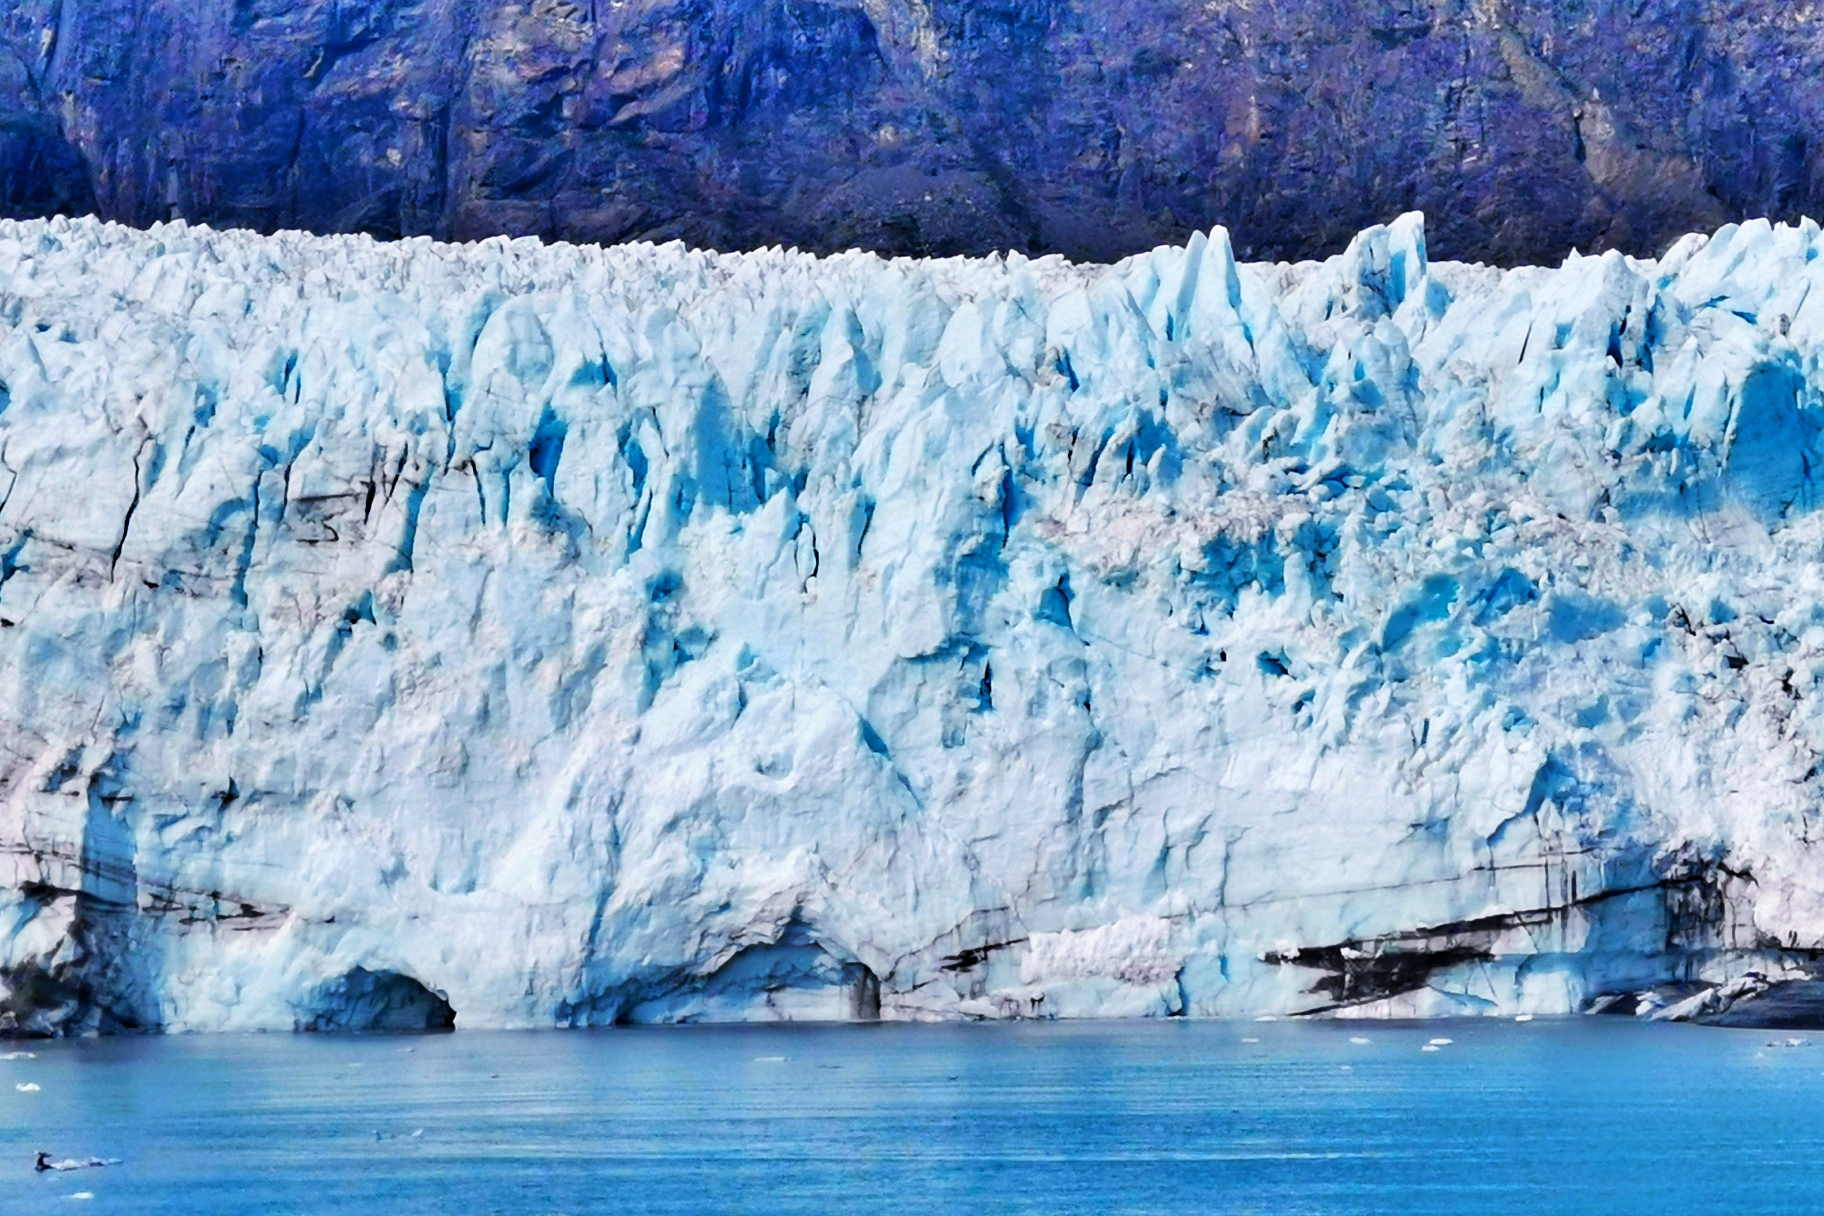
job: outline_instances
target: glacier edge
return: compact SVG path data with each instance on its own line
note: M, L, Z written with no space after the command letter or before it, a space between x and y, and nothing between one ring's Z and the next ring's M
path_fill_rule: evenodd
M1609 255L1510 271L1428 261L1422 217L1403 216L1323 264L1239 265L1222 230L1105 268L1018 257L933 262L495 240L462 246L50 220L0 224L0 1032L559 1025L651 1020L1565 1012L1634 989L1802 975L1824 947L1824 875L1814 854L1824 740L1824 526L1815 471L1824 457L1824 299L1818 226L1751 223L1684 240L1656 262Z

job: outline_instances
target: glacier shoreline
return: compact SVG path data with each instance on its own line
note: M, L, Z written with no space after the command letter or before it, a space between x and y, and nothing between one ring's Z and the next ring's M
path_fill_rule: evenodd
M582 1025L674 1019L1549 1014L1643 987L1801 974L1824 943L1824 878L1814 845L1824 745L1824 532L1814 471L1824 454L1824 303L1818 226L1751 223L1684 240L1656 262L1611 255L1513 271L1428 262L1421 216L1406 215L1323 264L1237 265L1222 231L1105 268L1015 257L924 262L493 241L461 246L44 220L0 225L0 1032L169 1030Z

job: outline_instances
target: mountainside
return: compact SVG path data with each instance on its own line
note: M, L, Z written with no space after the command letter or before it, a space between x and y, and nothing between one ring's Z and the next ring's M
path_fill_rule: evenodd
M1658 263L1612 254L1515 272L1430 261L1419 216L1365 232L1328 263L1238 265L1222 230L1106 268L1023 258L935 261L485 242L467 247L55 221L0 224L0 1030L572 1024L710 1017L917 1017L1552 1011L1674 982L1709 1010L1804 969L1824 941L1818 830L1824 731L1824 514L1819 513L1824 327L1820 230L1752 224L1682 241Z
M1438 255L1501 264L1554 263L1572 248L1660 255L1679 234L1760 215L1789 220L1824 211L1817 132L1824 114L1824 12L1769 0L1584 0L1543 4L1500 0L603 0L13 0L0 11L0 215L88 214L140 225L177 218L223 225L471 239L500 233L603 242L673 238L724 249L787 245L925 255L1017 250L1107 261L1226 224L1244 260L1333 255L1361 228L1414 208L1428 212Z

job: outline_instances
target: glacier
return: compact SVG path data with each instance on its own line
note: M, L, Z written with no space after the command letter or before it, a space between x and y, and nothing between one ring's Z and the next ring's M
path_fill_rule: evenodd
M1107 267L1015 255L937 261L492 240L464 245L70 221L0 221L0 1033L575 1026L674 1020L1477 1014L1706 1010L1807 982L1824 941L1824 575L1824 299L1820 228L1753 222L1683 239L1656 261L1611 254L1513 270L1431 261L1419 214L1368 230L1328 262L1238 264L1223 229Z

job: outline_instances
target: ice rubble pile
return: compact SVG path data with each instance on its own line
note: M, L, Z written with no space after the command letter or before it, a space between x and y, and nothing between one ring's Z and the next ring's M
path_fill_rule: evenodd
M0 223L0 1029L562 1025L685 1018L1553 1011L1635 987L1790 970L1824 942L1818 820L1824 695L1823 442L1824 266L1818 227L1750 224L1684 240L1658 263L1610 255L1515 271L1428 262L1421 218L1407 215L1324 264L1236 265L1223 232L1106 268L1016 257L928 262L491 242L465 246L53 222Z

